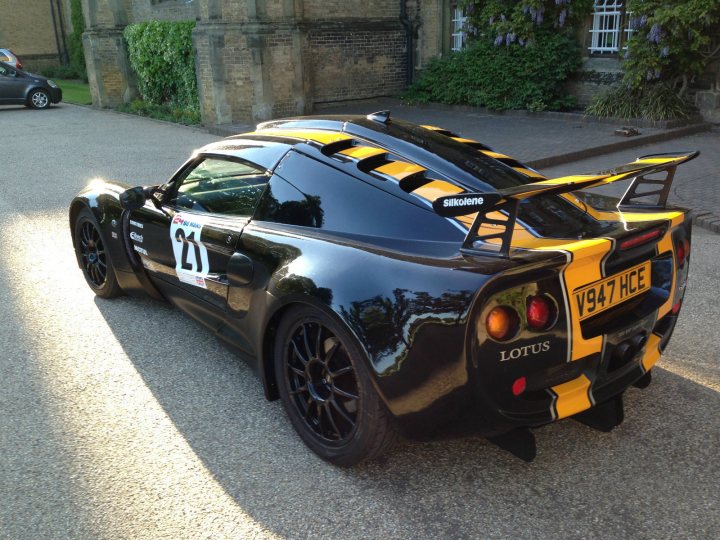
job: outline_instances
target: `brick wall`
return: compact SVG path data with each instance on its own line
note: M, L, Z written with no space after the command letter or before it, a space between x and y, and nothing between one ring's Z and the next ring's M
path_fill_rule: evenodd
M26 68L37 71L50 65L57 65L61 62L53 24L53 15L49 0L0 0L0 47L10 49L22 59ZM69 0L63 0L61 6L66 33L69 33ZM60 25L58 20L58 33L60 33Z
M334 26L312 28L308 30L307 39L308 55L312 63L310 68L315 104L391 95L403 90L405 82L405 50L404 31L400 23L391 25L376 23L376 29L355 30L342 26Z
M130 0L130 17L132 22L137 22L153 20L178 21L181 20L194 20L197 15L197 6L195 2L188 3L186 0Z

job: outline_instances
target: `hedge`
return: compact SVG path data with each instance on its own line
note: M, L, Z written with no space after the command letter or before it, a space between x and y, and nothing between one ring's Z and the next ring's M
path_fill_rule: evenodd
M192 31L195 25L194 21L167 22L152 21L128 25L123 32L127 45L131 65L137 76L138 89L144 101L157 105L170 103L175 106L198 112L199 106L195 68L195 61L192 43Z

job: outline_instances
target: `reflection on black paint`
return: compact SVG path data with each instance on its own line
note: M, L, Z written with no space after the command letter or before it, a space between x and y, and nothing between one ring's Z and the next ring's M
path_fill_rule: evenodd
M341 313L360 334L360 340L367 345L368 351L383 375L388 375L398 370L405 359L416 335L423 326L431 324L451 325L460 323L459 318L469 305L472 295L471 291L446 292L438 297L425 292L416 292L396 287L390 297L379 295L367 300L352 302L349 309L341 307Z
M321 200L319 196L304 195L295 189L296 193L284 193L277 197L273 195L273 186L268 186L255 215L255 220L269 221L294 225L321 228L324 221L324 213L321 207ZM276 183L274 189L282 189L282 184Z

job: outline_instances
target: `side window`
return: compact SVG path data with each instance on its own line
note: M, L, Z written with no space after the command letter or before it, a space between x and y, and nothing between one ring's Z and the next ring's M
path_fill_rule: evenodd
M252 216L259 200L268 182L269 177L264 170L247 162L215 158L205 158L177 181L173 196L168 200L169 205L182 209L187 209L197 212L236 216Z
M2 76L9 77L13 77L15 76L15 72L3 66L0 66L0 75Z
M430 210L423 209L334 168L291 150L276 169L269 186L258 206L254 219L316 228L343 233L406 239L456 241L464 236L450 221L439 216Z

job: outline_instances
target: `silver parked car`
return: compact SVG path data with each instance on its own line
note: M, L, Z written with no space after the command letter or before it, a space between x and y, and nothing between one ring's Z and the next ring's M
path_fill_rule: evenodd
M21 61L10 49L0 48L0 62L4 62L10 65L19 69L23 69L23 65Z

